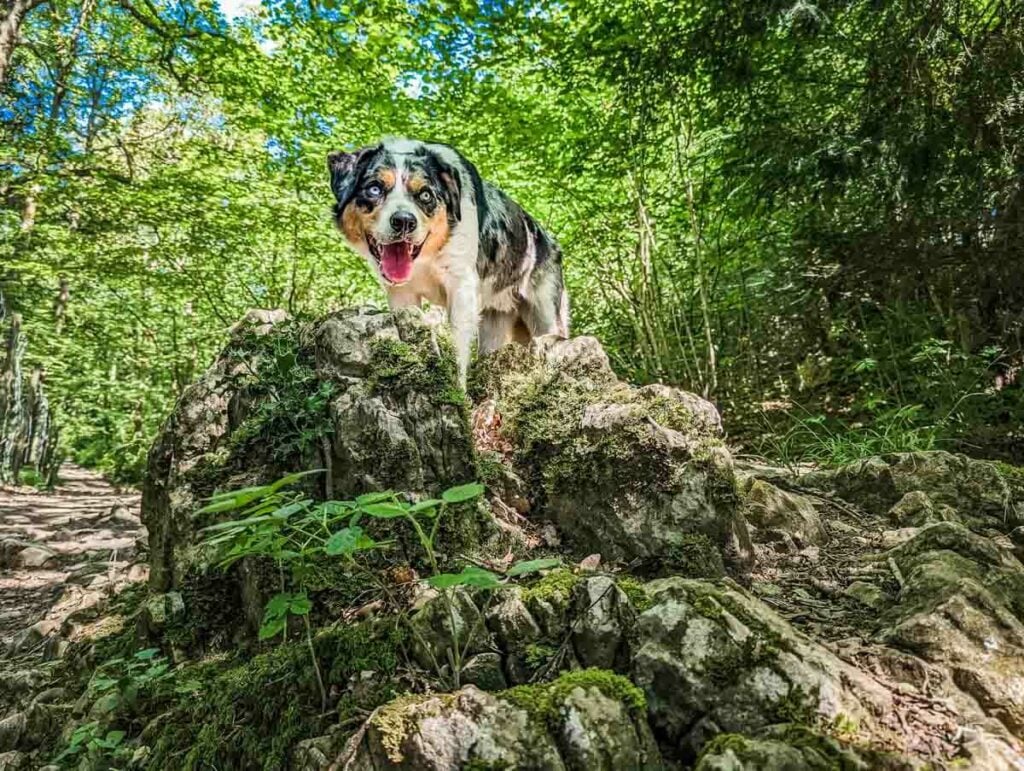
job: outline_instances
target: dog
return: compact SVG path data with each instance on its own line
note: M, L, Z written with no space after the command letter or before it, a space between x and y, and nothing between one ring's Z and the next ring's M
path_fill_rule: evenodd
M487 354L513 341L524 342L543 335L569 336L568 298L563 279L561 252L554 240L534 219L498 188L482 179L474 165L449 145L388 137L376 145L349 152L333 152L328 155L331 188L335 198L334 221L351 246L365 257L386 292L390 309L420 305L423 300L446 308L452 332L461 384L465 383L474 340L479 354Z

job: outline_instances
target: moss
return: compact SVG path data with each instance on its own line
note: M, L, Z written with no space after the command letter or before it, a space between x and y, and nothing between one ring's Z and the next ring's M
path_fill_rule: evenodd
M531 672L536 672L547 666L558 652L558 648L552 645L532 643L525 647L523 659L526 666Z
M730 751L740 754L746 752L751 742L745 735L734 733L720 733L703 746L697 761L706 756L722 754Z
M331 721L320 713L320 697L306 641L297 641L279 646L266 653L234 663L206 662L176 670L172 677L158 683L140 698L140 712L161 716L148 767L193 769L220 768L276 769L284 767L290 749L298 740L322 733ZM314 647L327 689L345 688L351 675L373 669L384 684L399 665L399 648L405 636L396 629L376 631L366 625L338 627L323 631L314 638ZM372 709L393 695L387 687L369 690L367 698L356 705L361 709ZM338 706L348 715L355 708L350 698Z
M724 567L720 549L703 533L682 534L678 541L670 547L663 560L676 574L694 578L714 578L724 574Z
M638 613L642 613L654 605L653 600L647 593L642 581L632 576L624 575L616 578L616 583L618 587L627 597L632 605Z
M518 686L497 695L523 709L535 720L557 730L561 705L569 694L576 688L596 688L607 697L626 706L634 717L640 718L646 714L646 699L641 689L626 678L611 671L591 668L566 672L550 683Z
M730 686L754 668L771 663L778 655L778 648L770 641L765 640L757 635L750 635L739 644L720 653L707 662L706 671L708 678L721 687Z
M416 719L439 714L445 700L450 700L452 695L406 694L400 696L381 708L374 717L372 722L380 737L380 743L390 761L397 764L401 763L405 758L400 748ZM433 703L428 710L425 705Z
M414 342L382 337L374 339L370 345L372 378L371 387L376 391L383 391L424 394L438 403L466 406L466 396L458 385L459 380L454 349L448 337L424 335L421 339Z
M581 577L566 569L558 569L550 572L532 584L524 588L522 595L524 602L535 601L567 601L575 587L582 581Z
M263 458L281 464L317 451L322 438L334 430L327 412L336 385L331 381L320 379L316 371L313 351L302 343L308 325L291 319L274 326L265 334L247 334L227 353L249 368L245 386L239 397L245 419L232 431L227 442L229 457L224 463L225 469L250 469L258 465L254 460Z

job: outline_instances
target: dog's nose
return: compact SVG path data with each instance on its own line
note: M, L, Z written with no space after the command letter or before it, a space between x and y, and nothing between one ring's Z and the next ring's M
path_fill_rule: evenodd
M390 221L391 227L396 234L404 235L412 233L416 229L417 221L415 214L409 211L399 210L392 214Z

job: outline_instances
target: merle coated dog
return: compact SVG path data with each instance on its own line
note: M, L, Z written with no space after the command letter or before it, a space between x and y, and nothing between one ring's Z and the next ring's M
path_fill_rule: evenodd
M568 336L568 300L563 281L560 250L550 235L525 211L495 186L483 180L472 163L450 146L389 137L377 145L350 152L334 152L327 156L332 190L337 201L334 211L337 225L354 249L363 255L380 279L392 309L427 302L446 307L456 347L460 376L464 382L473 341L477 340L480 354L489 353L512 341L526 342L541 335Z

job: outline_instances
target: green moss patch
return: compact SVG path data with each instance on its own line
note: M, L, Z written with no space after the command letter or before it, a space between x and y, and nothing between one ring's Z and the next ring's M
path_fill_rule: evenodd
M149 716L161 715L144 742L153 748L147 767L191 769L224 768L279 769L287 766L288 753L297 741L323 733L331 723L382 704L395 694L387 687L369 689L362 699L347 698L337 703L335 715L320 715L320 698L306 641L289 642L245 661L226 664L217 661L184 667L140 697L140 711ZM400 663L398 650L404 636L396 629L376 632L367 626L346 626L323 631L314 638L314 647L327 689L345 689L351 675L368 670L375 671L384 685Z
M406 392L421 393L439 403L464 406L466 402L465 394L458 385L459 380L454 349L449 339L445 336L424 335L421 340L407 341L384 337L375 338L370 344L371 358L372 386L375 391Z
M533 719L557 730L561 705L569 694L576 688L595 688L607 697L626 706L634 717L641 718L646 714L646 699L641 689L626 678L611 671L591 668L563 673L556 679L546 684L518 686L497 694L502 698L527 711Z

